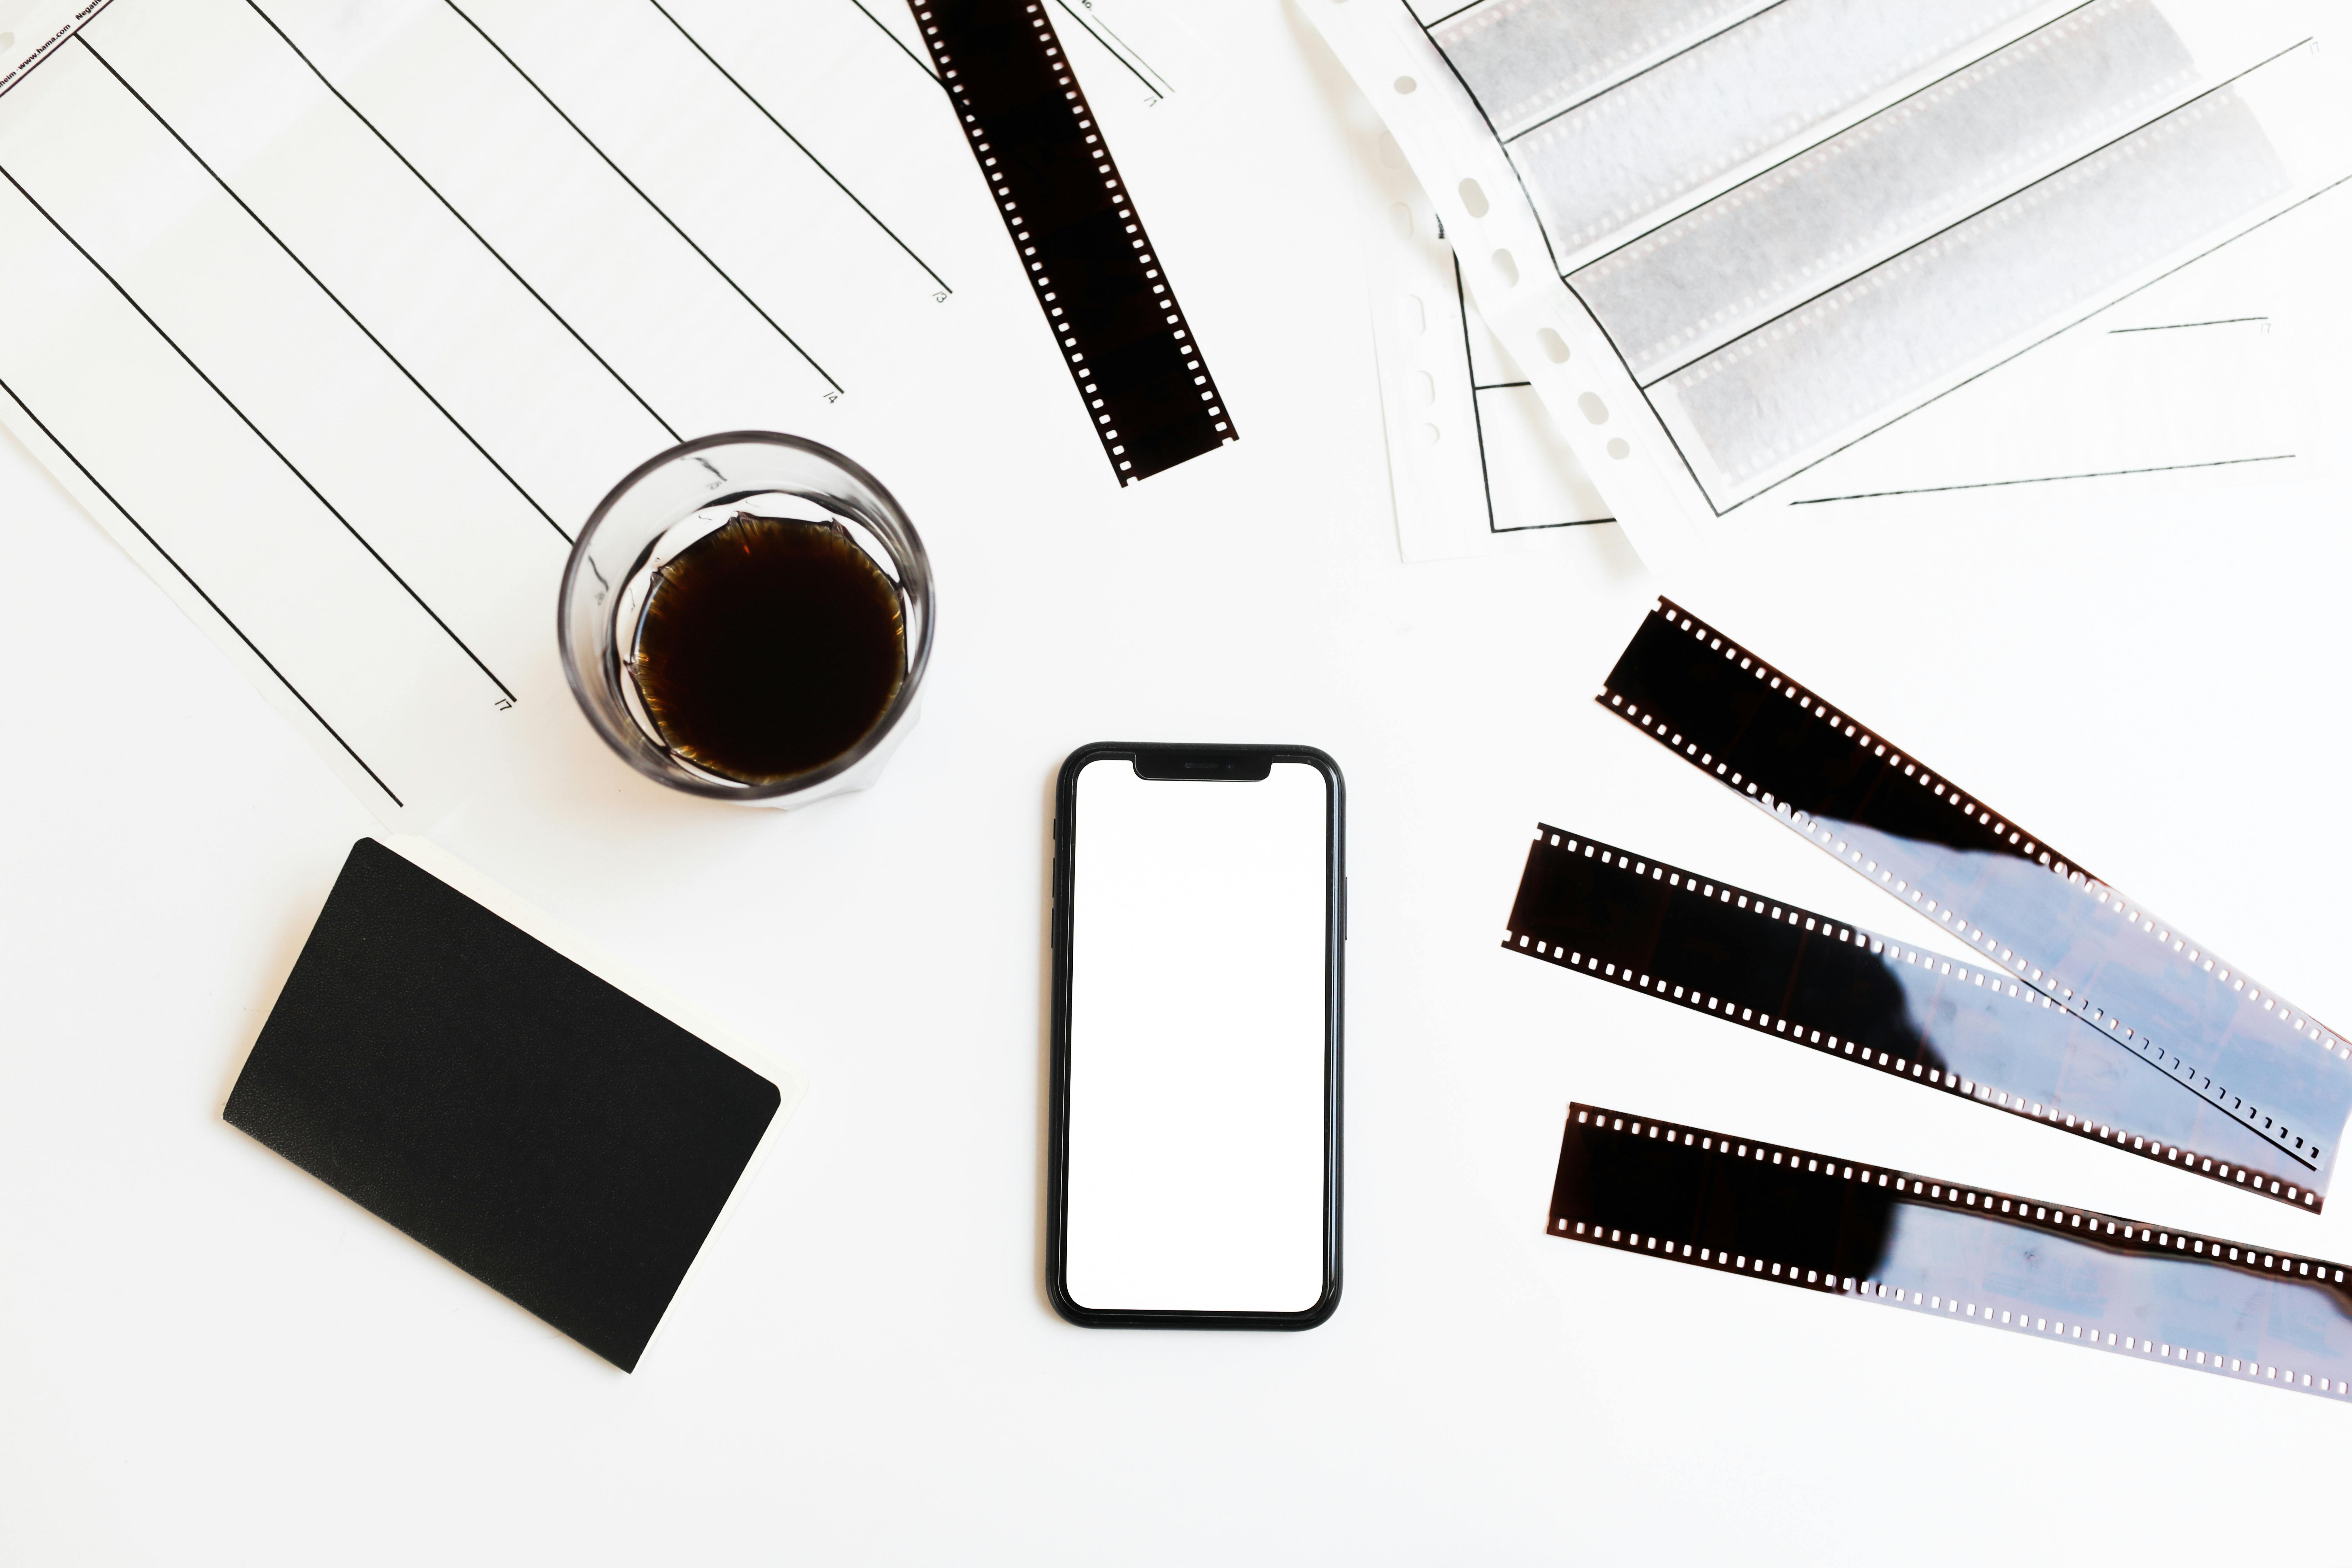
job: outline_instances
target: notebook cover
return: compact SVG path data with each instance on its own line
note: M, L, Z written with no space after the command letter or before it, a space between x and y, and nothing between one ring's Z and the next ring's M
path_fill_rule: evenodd
M782 1102L779 1086L373 838L357 841L227 1100L224 1119L625 1371L633 1368Z

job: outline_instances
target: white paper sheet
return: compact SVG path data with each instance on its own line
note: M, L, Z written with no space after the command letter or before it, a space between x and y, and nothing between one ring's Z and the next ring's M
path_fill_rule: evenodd
M2276 363L2301 345L2278 334L2171 331L2127 345L2111 329L2192 325L2159 301L2185 265L2306 226L2301 209L2352 174L2352 135L2305 7L2201 0L1956 0L1895 7L1819 0L1754 5L1693 0L1494 0L1418 15L1397 0L1302 0L1433 192L1473 296L1647 560L1670 574L1706 559L1709 542L1772 510L1873 496L2164 470L2271 475L2300 459L2305 364ZM2256 405L2216 408L2215 377ZM2173 387L2169 411L2150 410L2149 379ZM2278 314L2242 296L2226 316ZM2062 333L2070 351L2024 353Z
M982 360L956 280L1000 265L1007 243L902 1L820 0L121 0L70 7L37 2L0 8L0 416L391 822L430 823L512 740L517 709L567 703L551 637L556 583L572 535L607 489L677 438L739 427L788 430L840 446L883 473L919 456L922 432L884 416L894 389L961 377L975 396L1026 399L1084 426L1030 300L1008 291L987 307L1037 330L1033 361ZM1179 27L1146 8L1076 0L1055 16L1113 132L1165 120L1133 110L1209 85Z

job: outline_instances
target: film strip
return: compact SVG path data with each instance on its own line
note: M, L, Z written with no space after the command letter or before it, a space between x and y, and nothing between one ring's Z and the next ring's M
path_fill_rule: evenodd
M1827 916L1543 824L1531 847L1503 945L1507 948L1706 1015L2312 1211L2323 1205L2304 1185L2305 1172L2273 1145L2084 1021L1999 967L1971 965Z
M1041 0L909 0L916 20L1108 458L1124 486L1235 440L1236 432Z
M1580 1104L1570 1106L1548 1226L1549 1235L1842 1297L2336 1398L2352 1397L2352 1292L2342 1266L2136 1221Z
M1597 700L1895 898L1940 923L1991 966L2044 994L2271 1144L2304 1173L2302 1207L2319 1207L2352 1103L2352 1045L2107 883L1670 601L1661 599L1612 671Z

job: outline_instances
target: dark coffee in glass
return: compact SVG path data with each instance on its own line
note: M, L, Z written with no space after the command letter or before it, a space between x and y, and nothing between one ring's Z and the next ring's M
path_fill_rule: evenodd
M873 476L839 453L798 437L740 431L685 443L646 463L622 481L592 515L567 563L559 601L559 645L566 677L593 728L645 776L687 793L744 804L789 807L868 785L914 718L931 640L933 594L927 554L902 509Z
M905 679L908 651L898 588L842 524L742 512L653 572L629 667L642 701L662 740L681 758L721 776L754 784L788 780L834 760L859 742L888 710Z

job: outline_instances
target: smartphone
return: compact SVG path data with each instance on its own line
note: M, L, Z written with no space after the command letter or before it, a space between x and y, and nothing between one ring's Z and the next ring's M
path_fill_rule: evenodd
M1325 1321L1341 1289L1342 959L1345 935L1344 786L1338 764L1312 747L1101 743L1076 750L1062 766L1055 793L1047 1289L1056 1311L1079 1326L1298 1330Z

